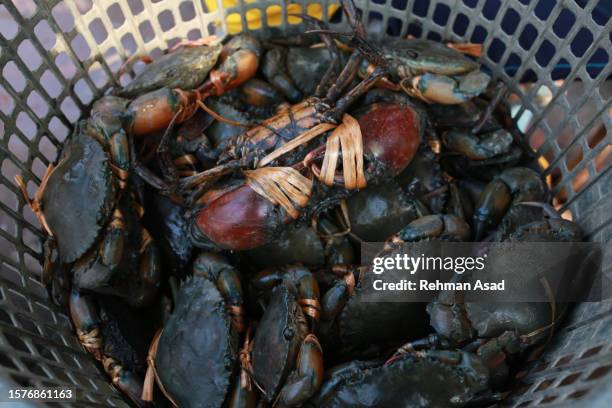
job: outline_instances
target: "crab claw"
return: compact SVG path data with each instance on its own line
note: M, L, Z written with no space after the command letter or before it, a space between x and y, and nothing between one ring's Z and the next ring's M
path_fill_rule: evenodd
M478 71L473 71L465 75L452 77L427 73L413 78L412 83L413 91L409 92L426 102L450 105L463 103L479 95L486 90L491 78L488 74Z

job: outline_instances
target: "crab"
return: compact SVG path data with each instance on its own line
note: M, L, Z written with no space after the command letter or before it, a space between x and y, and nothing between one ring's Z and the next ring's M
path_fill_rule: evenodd
M489 396L486 391L489 381L489 371L482 360L473 354L456 350L444 351L429 350L416 353L404 354L386 363L382 360L354 361L332 368L325 373L325 380L319 392L307 403L305 407L330 408L350 407L375 408L408 406L413 407L433 407L464 406L474 403L486 401Z
M239 336L245 329L242 305L242 290L238 271L221 255L201 252L194 261L193 274L183 282L177 296L174 309L164 327L151 342L148 359L149 367L143 393L143 400L152 400L155 380L163 393L175 406L196 407L219 407L232 391L232 387L240 387L240 383L235 381L239 358Z

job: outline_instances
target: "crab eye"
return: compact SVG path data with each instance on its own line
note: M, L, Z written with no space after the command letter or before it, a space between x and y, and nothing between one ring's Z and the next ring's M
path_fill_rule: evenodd
M418 52L411 50L409 50L408 53L409 58L413 59L417 59L419 55Z

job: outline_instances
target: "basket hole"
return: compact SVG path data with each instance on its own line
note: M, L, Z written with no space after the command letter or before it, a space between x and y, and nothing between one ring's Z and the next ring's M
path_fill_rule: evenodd
M516 406L519 407L526 407L530 405L532 401L531 400L527 400L523 402Z
M40 95L37 91L32 91L28 96L27 100L27 104L34 112L39 118L45 118L49 111L49 107L47 103ZM2 102L0 96L0 107Z
M18 32L18 26L14 19L4 5L0 5L0 17L2 20L2 24L0 24L0 33L5 39L10 40L16 36Z
M587 185L590 177L589 178L589 173L588 168L584 168L578 172L572 180L571 182L572 188L575 193L578 193L584 189ZM583 358L585 357L580 357Z
M567 117L567 113L566 108L562 106L557 101L551 105L548 105L548 112L544 118L549 128L553 129Z
M463 2L467 7L474 8L477 6L479 0L463 0Z
M592 15L593 21L597 24L603 26L607 23L610 18L610 10L609 6L610 6L609 0L600 0L597 5L593 8Z
M405 10L407 7L408 2L404 0L391 0L391 7L392 7L398 10Z
M558 367L568 363L569 362L573 359L574 355L573 353L571 354L569 354L562 357L556 362L555 367Z
M566 166L570 171L576 167L582 161L583 157L583 151L581 146L577 144L570 148L567 153L565 158Z
M484 5L482 12L483 17L484 17L489 20L494 20L501 7L501 1L499 0L487 0Z
M5 65L3 69L3 75L7 82L12 86L15 91L20 92L24 90L26 85L26 81L24 76L16 65L13 61L8 61Z
M65 383L71 383L70 379L66 374L64 369L53 367L51 367L53 373L57 379Z
M75 83L74 87L74 91L82 103L86 105L92 101L94 96L93 92L89 86L84 79L80 79Z
M510 54L504 66L504 68L507 74L511 76L515 76L517 72L520 68L522 64L522 60L521 59L518 55L514 53L510 53Z
M25 342L20 338L6 332L3 332L4 337L9 345L14 349L22 352L29 353L30 353L30 350Z
M508 9L502 20L501 25L503 31L510 35L514 34L517 28L518 24L520 20L520 16L513 8L508 8Z
M62 52L57 55L55 60L55 64L59 70L64 76L66 79L70 79L76 74L77 70L75 65L71 59L66 52Z
M575 15L567 9L563 9L560 13L558 17L555 21L553 25L553 32L561 39L565 38L570 30L574 24L576 20Z
M266 13L267 25L270 27L275 27L280 26L282 22L280 18L279 17L281 16L282 10L281 6L276 5L272 5L274 6L271 6L266 9ZM229 18L228 21L229 23Z
M480 44L484 43L485 39L487 38L488 32L483 26L477 25L474 29L470 41L474 43L480 43Z
M413 13L418 16L422 17L426 17L430 4L430 0L424 0L420 1L416 1L414 4L413 9Z
M466 32L469 25L469 19L465 14L461 13L459 13L456 17L453 26L453 32L460 36L464 36Z
M564 149L568 147L571 143L576 133L574 127L571 123L567 123L564 127L557 135L556 140L557 145L560 149Z
M578 399L582 397L587 394L589 390L578 390L580 391L576 391L570 394L565 398L569 399Z
M532 132L530 136L529 141L530 145L533 150L537 150L543 145L546 140L546 133L542 128L538 126Z
M86 60L91 54L91 50L85 39L81 34L77 34L71 42L71 46L75 54L80 61Z
M506 49L505 45L502 41L497 38L494 38L489 47L487 51L487 55L493 62L498 63L501 59Z
M104 52L102 59L105 61L111 72L117 72L119 69L123 61L116 48L115 47L111 47Z
M90 66L88 70L88 74L91 80L98 89L102 89L108 82L109 78L99 62L96 62Z
M387 27L387 34L390 36L398 37L401 35L403 24L402 20L399 19L394 17L390 17L388 20Z
M16 194L12 191L8 189L5 185L0 185L0 200L4 205L13 210L17 212L19 201Z
M48 375L45 371L40 364L32 360L26 358L22 358L21 360L26 366L30 372L40 376L47 377Z
M31 0L20 0L18 1L13 1L13 4L24 18L31 18L36 12L36 7L35 3Z
M10 214L1 209L0 210L0 214L2 221L2 227L5 232L9 234L14 238L16 238L18 229L17 230L17 225L16 221L12 218Z
M143 11L144 11L144 6L142 2L142 0L128 0L127 3L130 10L134 16L138 15L139 14Z
M302 14L302 6L298 4L294 3L290 3L287 7L287 14L288 12L287 20L288 24L294 25L303 23L302 22L302 18L298 16ZM358 9L362 14L364 14L362 10Z
M538 36L538 31L532 24L528 23L525 26L519 37L519 45L525 50L529 50L532 46L535 40Z
M123 25L125 21L125 17L123 12L119 4L120 3L113 3L107 10L107 14L114 28L118 28Z
M528 109L525 109L520 116L516 120L517 125L522 132L525 133L528 128L530 127L533 116L534 116L532 111Z
M417 38L420 38L422 35L422 27L420 24L416 23L410 23L407 30L407 35Z
M591 381L606 376L612 369L612 365L605 365L607 366L602 366L595 369L586 379L586 381Z
M586 51L591 45L593 42L593 36L591 32L587 29L583 27L580 30L574 38L571 43L570 48L573 54L574 55L579 58L583 56Z
M151 41L155 38L155 34L152 26L149 20L144 20L138 27L142 40L146 43L150 42Z
M602 122L597 122L590 130L587 136L587 144L591 149L598 145L602 141L606 138L607 131Z
M586 68L588 75L592 78L596 78L603 70L607 66L609 61L609 57L607 52L603 48L598 48L594 53L587 63Z
M319 3L311 3L307 5L307 15L314 17L318 19L322 19L323 17L323 6Z
M447 23L450 15L451 8L446 4L438 3L434 10L433 17L433 21L437 24L442 27L446 26Z
M4 323L9 325L13 325L13 322L9 314L4 310L0 309L0 321Z
M14 99L6 92L5 88L0 85L0 111L7 115L10 115L13 111L15 107Z
M36 125L29 115L21 111L17 116L16 125L19 130L31 141L36 135L37 129Z
M158 16L158 21L162 30L162 31L166 32L173 28L176 25L173 13L169 10L163 10Z
M548 396L542 399L539 403L540 404L545 404L554 401L557 397L553 395L554 396Z
M17 52L20 58L31 71L34 71L39 68L42 63L42 59L39 53L34 47L28 38L20 43Z
M196 40L200 38L202 38L202 33L200 29L191 29L187 34L187 39L190 40Z
M247 27L250 30L256 30L261 28L262 26L262 15L260 10L255 8L256 9L251 9L247 11L245 15L246 15Z
M546 379L539 384L535 390L535 392L541 391L545 390L550 387L550 386L553 382L553 380L551 379Z
M9 139L8 147L10 152L22 163L26 161L28 156L28 148L17 136L13 134Z
M542 67L546 67L554 55L556 50L552 43L545 39L541 44L535 56L536 62Z
M66 97L60 105L60 109L64 114L67 119L72 123L76 122L79 117L81 112L74 101L71 97Z
M555 5L555 2L551 2L550 0L540 0L535 8L534 13L540 20L545 21L550 15Z
M73 30L75 26L74 18L72 14L66 5L62 2L59 2L51 11L52 16L56 23L63 32L69 32Z
M128 33L121 37L121 42L123 49L125 53L131 55L137 52L137 45L134 36L130 33Z
M18 370L17 366L13 363L11 359L5 354L0 352L0 365L11 369Z
M427 39L437 42L441 42L442 38L442 36L438 33L434 31L430 31L427 36Z
M196 14L195 13L195 8L192 1L186 1L182 2L179 6L179 11L182 21L189 21L195 18Z
M580 359L583 359L588 358L595 355L599 353L603 347L604 346L600 345L595 347L590 348L583 353L581 354Z
M41 252L41 241L40 236L31 231L29 228L24 228L22 232L22 238L21 243L27 247L34 252L39 253ZM37 223L32 225L38 225Z
M243 31L242 21L239 13L232 13L227 16L226 20L230 34L238 33ZM276 18L276 19L280 20L280 14L276 15L272 15L272 19ZM280 25L280 22L276 25ZM268 14L269 18L271 16ZM278 8L280 9L280 5Z
M595 168L598 173L601 173L609 168L612 164L612 145L608 144L598 153L594 160Z
M49 122L49 129L54 136L55 136L58 141L63 142L69 134L69 129L58 117L54 116Z
M100 18L98 17L89 24L89 28L90 32L93 36L96 43L101 44L108 36L108 32L105 27Z
M40 20L40 22L34 26L34 33L36 37L40 43L46 50L50 50L54 47L57 40L57 35L53 31L47 20Z

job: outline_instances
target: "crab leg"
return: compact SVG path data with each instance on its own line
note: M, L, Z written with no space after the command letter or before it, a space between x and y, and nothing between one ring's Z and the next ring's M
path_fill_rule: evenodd
M219 291L225 300L227 308L231 318L234 329L239 333L243 333L246 329L243 304L243 292L239 273L225 258L218 254L210 253L202 253L198 255L193 264L193 272L194 276L201 276L215 283Z
M312 396L321 386L323 379L323 362L322 349L317 339L313 334L309 334L305 338L301 346L298 357L296 369L290 375L286 383L281 390L278 398L276 408L300 406Z

